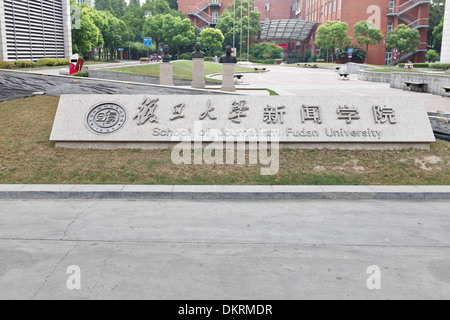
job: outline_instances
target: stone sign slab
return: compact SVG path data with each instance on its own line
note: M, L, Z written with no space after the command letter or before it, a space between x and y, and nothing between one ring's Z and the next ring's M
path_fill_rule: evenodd
M144 147L145 143L166 147L174 142L184 140L209 142L221 140L250 141L261 139L272 140L296 147L309 148L323 147L352 149L352 145L365 149L402 148L416 146L422 148L435 140L422 100L403 97L387 97L295 96L283 97L239 96L235 95L225 96L149 95L62 95L59 104L50 140L57 142L57 146L94 147L108 148L108 143L116 143L116 147Z

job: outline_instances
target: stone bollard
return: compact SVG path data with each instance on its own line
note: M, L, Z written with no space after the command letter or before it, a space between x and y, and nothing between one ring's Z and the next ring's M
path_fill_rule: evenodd
M193 88L197 88L204 89L206 84L205 85L204 76L204 55L205 55L203 51L201 51L201 45L198 41L195 45L195 49L196 49L192 54L192 76L193 80L191 84L192 89Z
M231 55L232 50L231 46L227 46L226 49L226 54L221 56L219 61L222 65L222 85L221 90L223 91L227 91L234 92L236 89L234 83L235 64L237 63L237 59L236 57Z
M160 84L162 85L173 86L173 66L170 61L171 57L169 53L169 49L168 45L165 44L163 47L164 54L162 57L162 62L160 65Z

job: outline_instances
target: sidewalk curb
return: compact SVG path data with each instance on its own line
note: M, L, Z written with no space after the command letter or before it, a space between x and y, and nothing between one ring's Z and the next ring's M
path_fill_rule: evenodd
M207 200L316 200L324 199L345 200L450 200L450 186L222 186L150 185L146 186L140 185L0 185L0 200L61 199L111 199L150 200L154 199Z

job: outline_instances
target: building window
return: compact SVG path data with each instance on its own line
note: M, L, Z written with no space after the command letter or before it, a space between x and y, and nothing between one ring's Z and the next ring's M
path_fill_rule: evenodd
M296 11L296 3L291 3L291 11Z
M394 13L394 0L389 0L389 13Z
M338 0L338 10L341 10L341 0Z
M328 7L329 8L328 11L329 9L329 14L333 13L332 12L332 3L330 0Z
M217 10L213 10L212 13L212 22L213 24L217 24L219 16L219 11Z
M325 12L325 16L327 16L327 4L324 5Z
M333 0L333 12L336 12L336 0Z
M258 7L254 7L254 11L258 11Z
M388 22L387 26L387 30L388 32L393 30L393 23L392 22Z
M266 3L265 5L265 9L266 11L270 11L270 3Z

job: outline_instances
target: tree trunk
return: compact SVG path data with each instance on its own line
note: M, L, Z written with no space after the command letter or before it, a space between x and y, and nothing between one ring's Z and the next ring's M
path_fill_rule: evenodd
M365 59L365 63L367 63L368 57L368 44L366 44L366 48Z

